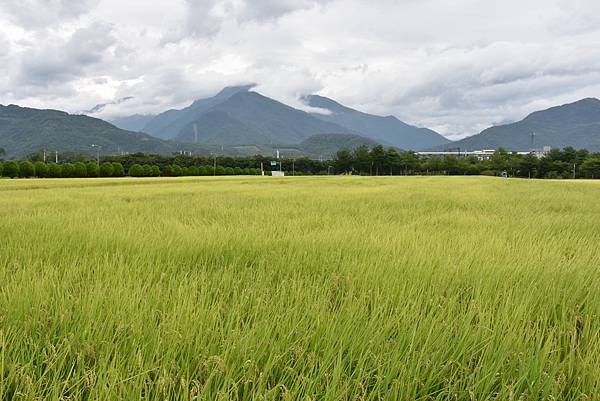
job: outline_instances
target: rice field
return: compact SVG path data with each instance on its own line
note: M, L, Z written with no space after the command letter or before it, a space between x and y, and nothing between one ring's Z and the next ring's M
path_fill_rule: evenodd
M549 400L600 400L600 182L506 180L478 177L298 177L211 177L158 179L0 180L0 400Z

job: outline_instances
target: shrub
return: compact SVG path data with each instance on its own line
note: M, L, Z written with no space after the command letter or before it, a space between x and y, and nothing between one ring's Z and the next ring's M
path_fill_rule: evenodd
M112 177L114 173L114 168L113 164L108 162L105 162L100 165L99 173L101 177Z
M62 172L61 177L69 178L74 176L74 171L75 169L73 164L69 163L63 163L61 166Z
M190 176L199 176L199 168L196 166L191 166L193 167L189 167L188 172Z
M58 178L62 177L62 169L61 165L53 163L52 163L48 165L48 171L47 176L53 178Z
M0 160L0 177L2 177L3 173L3 164Z
M152 175L152 166L146 164L142 166L143 170L143 176L146 177L151 177Z
M225 175L226 171L225 173L225 168L221 166L217 166L215 170L215 174L218 175Z
M161 174L160 167L156 165L153 165L152 168L152 177L159 177Z
M82 178L87 177L87 165L81 162L79 162L74 164L74 167L73 176L76 177Z
M234 169L230 167L226 167L225 170L225 175L234 175Z
M19 174L19 165L14 161L9 161L4 164L4 170L3 174L8 177L13 178L17 177Z
M113 168L113 176L116 177L123 177L125 176L125 172L124 168L122 164L118 162L114 162L113 164L112 162Z
M34 164L34 168L35 176L40 178L44 178L48 176L48 167L46 163L39 161L35 163Z
M27 178L31 177L35 175L35 171L33 163L29 161L21 161L19 165L19 176L23 178Z
M142 177L144 173L143 167L139 164L133 164L129 169L128 174L129 172L129 176L134 177Z
M243 168L241 174L244 175L250 175L251 173L249 168Z
M202 176L208 176L209 174L209 170L207 166L202 166L198 168L199 172L199 175ZM212 173L212 169L211 168L210 173Z
M232 170L234 171L234 175L242 175L243 173L243 172L242 168L238 167L236 167Z
M98 177L99 175L99 168L96 162L88 162L86 165L86 173L87 177Z
M178 165L172 165L172 170L173 176L177 177L183 175L183 169Z

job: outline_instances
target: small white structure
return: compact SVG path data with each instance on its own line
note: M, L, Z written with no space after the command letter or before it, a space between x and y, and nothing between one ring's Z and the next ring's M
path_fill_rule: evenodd
M281 171L272 171L272 176L275 177L283 177L285 176L285 172Z

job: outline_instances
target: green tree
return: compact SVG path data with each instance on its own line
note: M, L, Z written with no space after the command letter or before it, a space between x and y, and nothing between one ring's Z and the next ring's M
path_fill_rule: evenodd
M588 158L583 162L581 166L581 170L587 178L600 178L600 154L596 154Z
M34 163L34 166L35 176L39 178L46 178L48 175L48 168L47 164L41 161L39 161Z
M146 164L142 166L143 170L143 176L146 177L151 177L152 175L152 167L153 166Z
M108 162L103 162L100 166L99 173L101 177L112 177L114 173L114 167L112 163Z
M87 177L87 168L85 163L81 162L74 163L74 167L73 176L76 177L83 178Z
M142 177L144 173L143 167L139 164L133 164L129 169L128 174L129 172L129 176L134 177Z
M48 172L47 176L51 178L58 178L62 177L62 168L60 164L52 163L48 165Z
M15 161L9 161L5 163L4 164L4 170L3 174L8 177L12 178L16 178L19 174L19 164Z
M369 149L366 145L359 145L353 152L353 158L355 163L355 167L362 173L370 172L371 166L371 159Z
M373 169L372 174L378 175L383 172L386 166L386 154L385 150L382 145L376 145L371 149L370 156L372 164Z
M225 170L225 175L234 175L234 169L230 167L226 167Z
M201 166L199 169L199 175L202 176L207 176L212 174L212 167L210 168L206 166Z
M75 169L73 164L71 163L63 163L62 165L61 163L62 174L61 176L65 178L69 178L74 176L74 171Z
M155 165L153 165L152 168L152 177L159 177L161 175L161 171L159 166Z
M3 171L4 165L0 160L0 177L4 176L3 175Z
M19 163L19 177L26 178L32 177L35 175L35 171L33 163L29 161L23 161Z
M122 164L118 162L114 162L112 163L113 167L113 176L116 177L124 177L125 175L125 170Z
M350 150L344 148L337 151L335 156L333 162L335 168L337 172L350 173L353 169L353 163L354 159Z
M215 175L221 176L226 174L225 168L222 166L217 166L215 170Z
M96 162L90 162L86 163L86 176L89 177L98 177L99 175L99 168Z
M174 177L178 177L183 175L183 170L179 165L175 164L173 165L172 166L172 173Z

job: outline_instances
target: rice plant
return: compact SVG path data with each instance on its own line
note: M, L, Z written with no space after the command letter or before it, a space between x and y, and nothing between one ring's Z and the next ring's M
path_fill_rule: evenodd
M600 182L506 180L476 177L306 177L299 178L209 177L160 179L2 180L0 186L0 400L599 400L600 396Z

